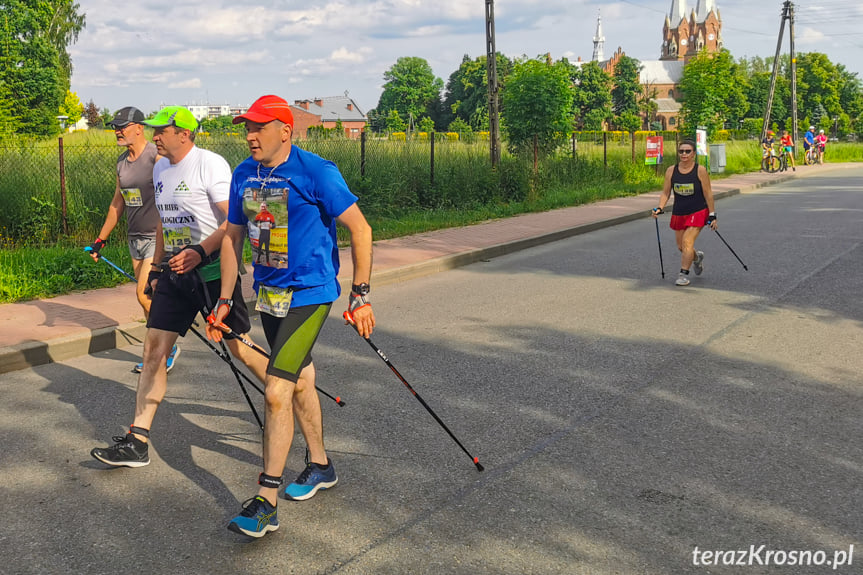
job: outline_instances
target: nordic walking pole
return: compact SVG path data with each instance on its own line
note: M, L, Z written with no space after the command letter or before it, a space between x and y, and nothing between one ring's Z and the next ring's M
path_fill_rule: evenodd
M658 241L659 256L661 268L661 275L664 280L664 267L662 255L660 236L659 228L658 223L658 219L654 217L654 220L656 225L657 243Z
M260 354L269 359L271 355L262 348L233 331L230 327L223 323L215 327L226 333L229 337L233 337ZM315 387L318 392L336 402L340 406L344 406L345 402L338 396L334 396L326 392L316 385Z
M240 378L243 377L258 391L263 394L263 390L258 387L235 366L223 345L223 353L210 344L208 340L192 327L189 329L200 339L205 343L222 359L227 363L234 374L249 406L260 428L263 430L263 424L255 407L251 400L243 383ZM133 276L100 254L97 258L103 261L128 278L133 281L138 281ZM86 247L84 251L92 252L92 247Z
M458 445L472 460L478 471L483 472L484 468L479 462L477 457L472 456L462 444L438 416L419 395L411 386L390 361L381 349L376 346L367 336L362 338L373 348L376 353L386 364L411 393L423 406ZM345 319L354 329L359 334L357 327L349 311L345 311L343 315Z
M748 271L748 268L736 253L731 247L724 239L718 231L719 230L714 230L715 233L731 252L734 256L741 264L743 266L744 270Z

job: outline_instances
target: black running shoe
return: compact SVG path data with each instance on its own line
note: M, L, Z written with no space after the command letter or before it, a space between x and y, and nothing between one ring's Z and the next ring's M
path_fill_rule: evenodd
M148 465L150 461L148 454L148 444L135 438L131 432L124 436L114 436L115 445L105 448L95 448L91 451L91 455L98 460L104 463L112 466L141 467Z

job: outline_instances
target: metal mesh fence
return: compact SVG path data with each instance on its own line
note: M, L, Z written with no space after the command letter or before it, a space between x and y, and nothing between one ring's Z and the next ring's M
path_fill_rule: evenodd
M487 141L466 142L439 137L395 140L382 138L299 140L293 144L335 162L352 190L358 195L365 213L384 217L394 217L405 210L470 207L496 202L520 201L548 186L573 183L573 166L561 164L560 159L570 158L577 165L619 166L644 163L645 133L637 133L633 143L631 134L610 132L580 132L572 135L554 158L540 159L537 167L531 157L516 157L504 152L498 170L491 169ZM64 144L63 149L66 186L66 234L63 226L58 141L0 141L0 246L54 243L59 239L88 243L100 229L115 188L116 159L121 151L110 139L103 136ZM211 136L200 134L195 144L222 155L233 168L249 155L245 140L238 136ZM665 133L666 166L674 160L676 132ZM125 224L122 220L117 231L123 233Z

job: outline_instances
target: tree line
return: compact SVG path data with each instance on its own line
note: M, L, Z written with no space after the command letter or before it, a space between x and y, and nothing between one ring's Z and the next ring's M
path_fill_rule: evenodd
M59 132L58 116L66 103L72 71L72 62L66 47L76 41L85 24L85 17L77 3L71 0L42 0L38 2L19 0L4 0L0 5L0 112L0 135L20 133L40 135L51 135Z
M497 53L501 123L510 147L528 146L534 139L549 148L556 145L555 139L575 130L657 130L663 127L656 122L656 90L640 82L641 62L623 54L609 74L597 62L573 63L564 58L554 61L548 56L510 58ZM418 57L400 57L384 75L385 87L376 108L368 112L370 126L375 132L447 130L462 133L489 130L486 56L472 58L465 54L459 68L450 75L446 83L436 77L427 61ZM685 65L679 88L682 94L679 129L693 133L696 126L706 126L711 133L724 127L759 131L763 121L773 64L773 58L743 58L736 61L726 49L716 53L701 52ZM797 100L799 125L812 125L826 129L836 127L841 135L863 130L863 95L859 78L842 65L832 63L826 55L814 52L797 56ZM781 58L772 109L771 127L791 129L791 76L790 57Z

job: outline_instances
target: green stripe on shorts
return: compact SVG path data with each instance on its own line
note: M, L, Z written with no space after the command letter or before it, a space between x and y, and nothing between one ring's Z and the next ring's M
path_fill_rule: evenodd
M319 305L316 310L291 336L282 346L272 363L273 367L285 372L298 374L303 362L309 353L317 338L318 334L328 315L330 304Z

